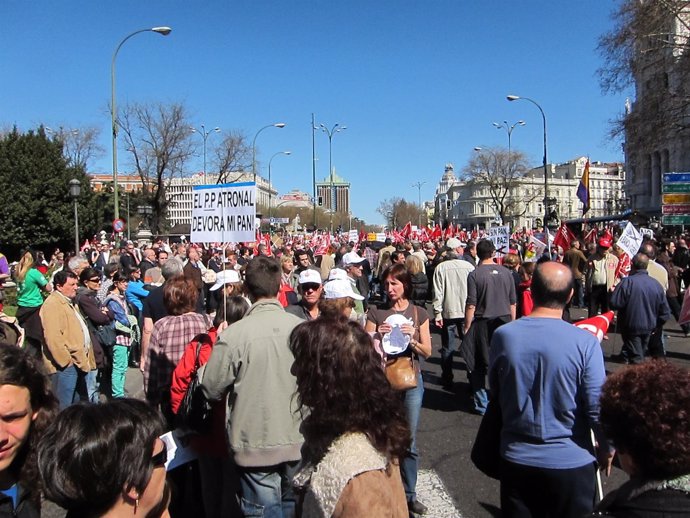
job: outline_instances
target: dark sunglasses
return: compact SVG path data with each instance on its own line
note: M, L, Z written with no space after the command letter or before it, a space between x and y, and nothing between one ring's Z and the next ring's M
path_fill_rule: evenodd
M101 281L101 279L99 278L92 278L87 280L89 280L89 282L100 283Z
M165 443L163 443L163 449L158 453L152 456L151 459L152 466L155 468L164 467L167 460L167 447Z
M302 289L305 293L309 291L317 291L321 286L321 284L312 283L308 283L306 284L302 284Z

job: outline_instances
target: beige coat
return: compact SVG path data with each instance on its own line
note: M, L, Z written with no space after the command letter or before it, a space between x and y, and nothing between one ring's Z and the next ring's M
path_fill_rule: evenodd
M398 465L390 462L379 452L373 446L363 433L348 433L335 440L318 466L305 467L294 478L294 485L305 490L298 518L408 518L407 502Z
M52 374L69 366L74 365L85 373L97 368L92 346L85 350L83 330L73 307L66 297L55 291L46 300L39 311L44 331L45 345L43 349L43 357L46 373Z

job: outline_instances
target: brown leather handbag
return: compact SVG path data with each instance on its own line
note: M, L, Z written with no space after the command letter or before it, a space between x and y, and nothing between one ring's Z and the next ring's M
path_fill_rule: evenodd
M386 360L385 374L388 381L393 389L402 391L416 388L418 383L419 363L415 358L416 354L414 353L410 356L402 356L391 358ZM414 322L416 330L415 335L419 333L418 328L417 307L414 306Z

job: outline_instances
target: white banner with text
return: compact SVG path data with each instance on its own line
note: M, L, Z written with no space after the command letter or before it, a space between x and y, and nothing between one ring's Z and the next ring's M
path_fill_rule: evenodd
M256 206L255 199L256 187L254 182L196 186L193 189L193 200L190 241L194 243L205 242L245 242L256 241Z

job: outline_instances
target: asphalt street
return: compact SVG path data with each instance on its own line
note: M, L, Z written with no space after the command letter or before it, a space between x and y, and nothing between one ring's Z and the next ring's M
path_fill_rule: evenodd
M420 479L418 483L419 499L430 506L429 518L461 517L465 518L500 517L499 483L485 476L474 467L470 460L470 452L481 417L472 413L469 388L462 359L457 354L454 361L455 383L452 391L443 390L440 381L440 336L432 326L433 355L421 365L426 387L418 432L418 446L420 453ZM666 325L668 360L690 369L690 338L685 338L674 320ZM622 341L614 326L608 334L608 340L602 341L602 349L608 373L623 366L610 360L621 351ZM143 399L142 376L137 369L129 369L126 382L127 395ZM624 482L627 476L615 467L610 477L602 479L604 493L611 491ZM586 318L586 311L575 309L572 315L574 319Z

